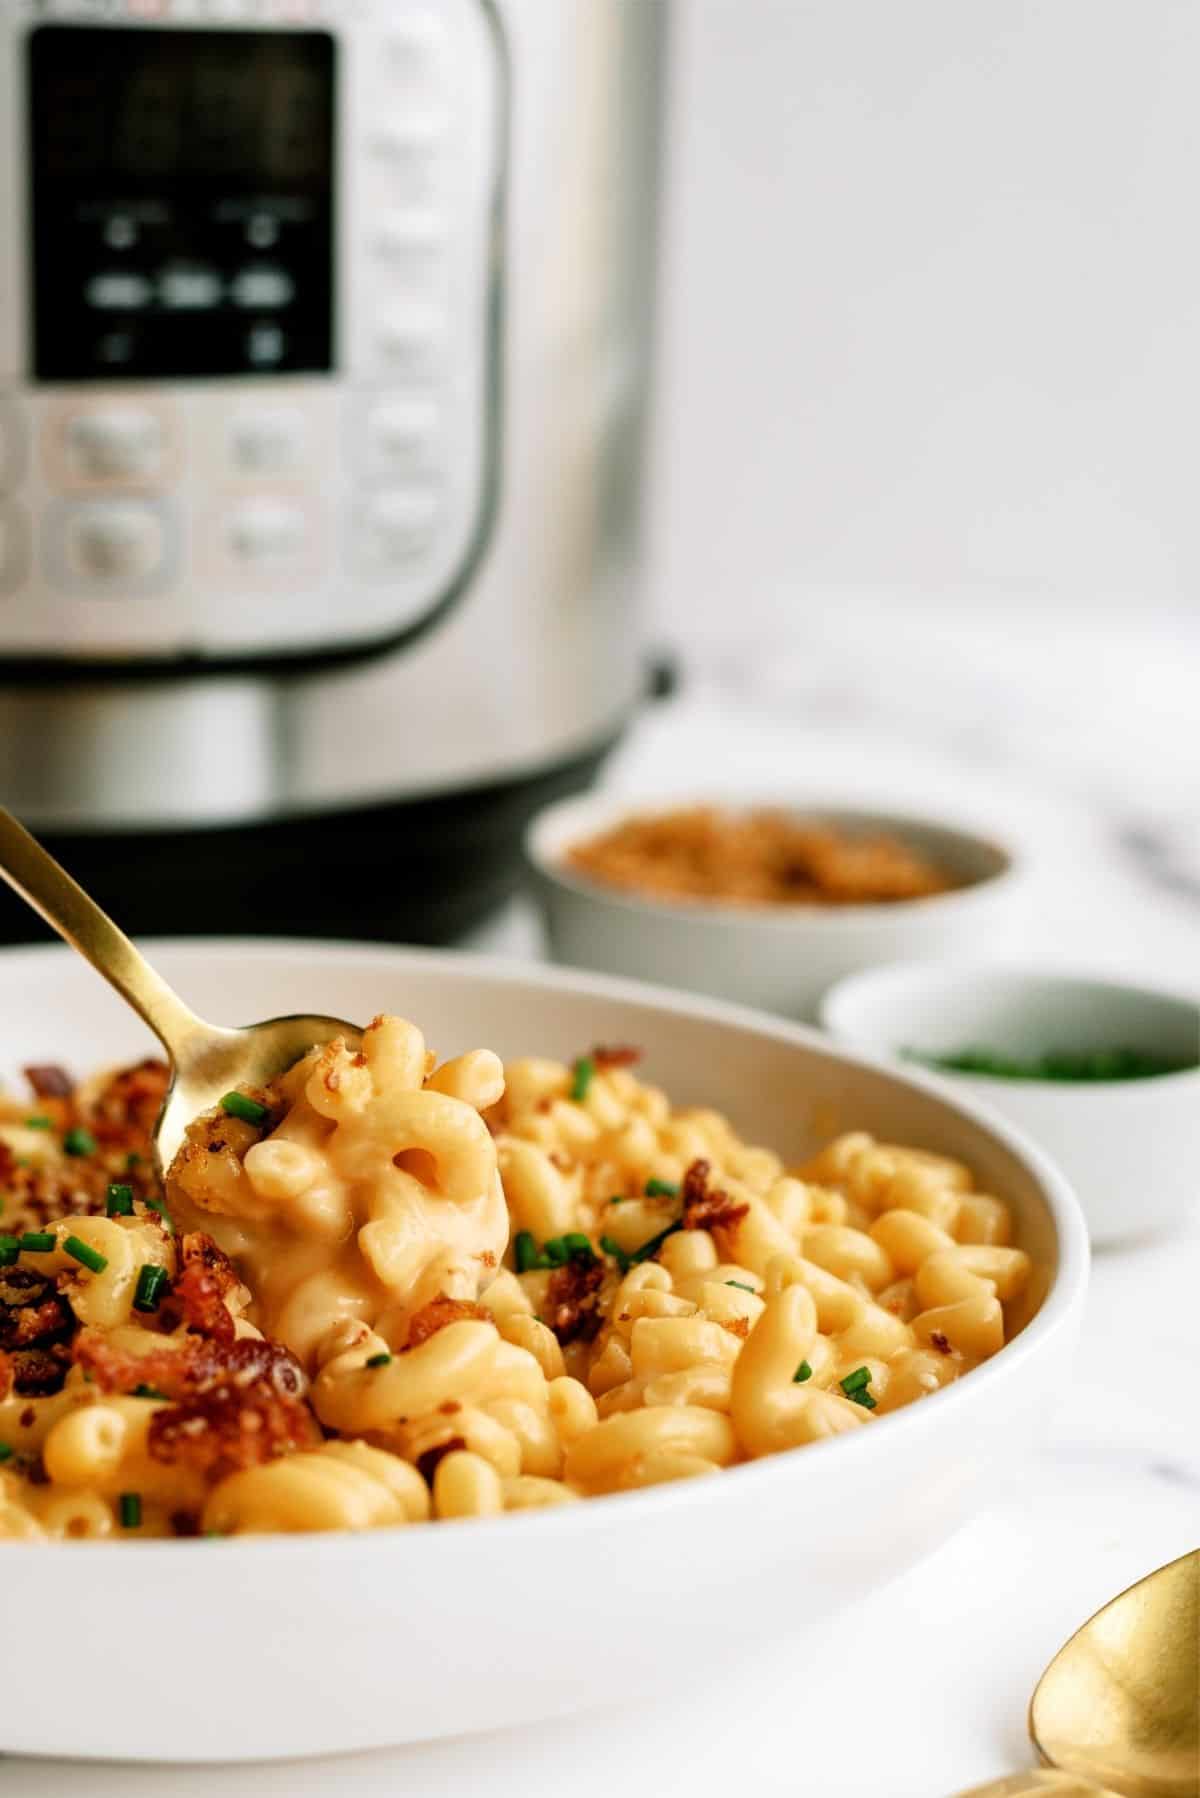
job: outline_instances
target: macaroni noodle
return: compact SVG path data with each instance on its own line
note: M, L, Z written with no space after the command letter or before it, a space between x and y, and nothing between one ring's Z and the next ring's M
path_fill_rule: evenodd
M0 1538L24 1541L381 1528L537 1509L715 1472L862 1428L958 1379L996 1352L1022 1320L1035 1284L1003 1200L974 1190L969 1169L941 1155L844 1133L799 1167L742 1140L713 1109L680 1109L633 1073L634 1051L597 1049L573 1065L470 1051L438 1066L415 1025L381 1016L354 1053L340 1039L317 1047L269 1089L233 1095L191 1127L161 1193L145 1161L162 1078L153 1063L73 1089L59 1070L36 1069L34 1106L0 1105L0 1179L11 1229L0 1237Z

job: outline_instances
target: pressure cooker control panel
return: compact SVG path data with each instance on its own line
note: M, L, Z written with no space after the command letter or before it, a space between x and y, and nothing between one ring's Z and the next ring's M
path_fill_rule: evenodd
M0 661L55 657L89 664L323 654L391 640L424 623L466 579L485 530L494 448L500 233L506 98L496 20L482 0L0 0Z

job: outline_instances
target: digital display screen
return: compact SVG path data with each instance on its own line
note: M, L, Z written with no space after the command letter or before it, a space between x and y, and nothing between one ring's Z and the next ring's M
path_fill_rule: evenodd
M77 27L41 26L29 36L35 374L43 379L319 370L332 366L335 44L328 32Z

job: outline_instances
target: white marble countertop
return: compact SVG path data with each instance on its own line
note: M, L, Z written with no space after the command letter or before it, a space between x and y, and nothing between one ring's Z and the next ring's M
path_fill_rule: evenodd
M1097 1606L1142 1574L1195 1546L1200 1532L1200 1446L1195 1429L1200 1220L1167 1240L1097 1254L1079 1361L1048 1400L1045 1428L1027 1465L1013 1468L988 1509L934 1556L832 1623L820 1650L781 1639L715 1688L697 1666L678 1697L519 1732L340 1759L252 1768L131 1768L9 1761L0 1766L0 1787L36 1798L378 1798L400 1792L460 1798L527 1798L531 1789L568 1791L576 1798L686 1790L696 1798L742 1790L823 1798L946 1798L964 1786L1031 1765L1023 1718L1031 1688L1051 1653ZM1111 633L1103 656L1085 639L1037 686L1015 672L1045 621L1005 619L968 667L960 653L906 660L902 679L884 642L864 683L854 617L844 611L820 656L796 640L752 658L707 646L703 677L687 683L682 697L649 712L612 765L607 778L629 792L782 790L939 806L1018 829L1036 857L1040 896L1026 953L1200 988L1200 805L1193 709L1196 638L1170 619L1151 649L1138 637L1132 673ZM474 939L475 946L538 953L533 917L518 905Z

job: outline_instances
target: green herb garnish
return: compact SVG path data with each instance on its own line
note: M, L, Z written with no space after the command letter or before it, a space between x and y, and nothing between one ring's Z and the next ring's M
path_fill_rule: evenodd
M809 1380L812 1375L812 1368L807 1360L803 1360L800 1364L796 1372L793 1376L793 1383L803 1383Z
M155 1264L144 1264L139 1271L132 1308L144 1313L152 1313L157 1309L169 1277L166 1268Z
M1071 1083L1097 1083L1144 1079L1186 1071L1199 1065L1196 1059L1183 1060L1122 1046L1085 1051L1053 1049L1030 1057L1014 1056L982 1046L967 1046L962 1049L936 1053L907 1049L901 1052L909 1059L939 1070L974 1074L1003 1079Z
M639 1264L652 1257L669 1237L683 1228L682 1220L676 1220L633 1251L630 1257L631 1264Z
M158 1388L146 1383L140 1383L133 1389L132 1396L148 1399L166 1401L167 1395Z
M535 1240L531 1232L524 1230L516 1234L513 1245L515 1266L518 1273L523 1273L534 1269L537 1265L538 1258Z
M565 1238L560 1236L546 1240L537 1265L541 1267L558 1267L566 1264L570 1257Z
M111 1183L107 1186L106 1199L106 1214L110 1217L133 1214L133 1188L127 1184Z
M572 1084L569 1097L577 1103L585 1099L592 1080L596 1072L595 1061L589 1057L582 1057L574 1063Z
M270 1116L269 1107L260 1103L237 1091L231 1091L223 1096L220 1101L221 1108L229 1115L253 1125L260 1125Z
M391 1353L387 1351L381 1351L369 1357L365 1363L366 1368L377 1368L390 1364L392 1357Z
M48 1131L54 1129L53 1120L48 1117L38 1115L29 1117L24 1120L24 1127L28 1129Z
M748 1293L755 1295L755 1289L749 1284L733 1279L729 1279L724 1282L728 1286L735 1287Z
M602 1235L600 1239L600 1246L603 1252L617 1261L622 1274L626 1273L631 1265L629 1256L626 1252L611 1236Z
M0 1441L0 1464L11 1458L15 1452L11 1446L6 1442Z
M120 1494L119 1501L119 1514L122 1528L133 1529L140 1527L142 1520L142 1508L140 1495L134 1491Z
M9 1234L0 1234L0 1268L11 1266L16 1262L19 1252L19 1240L16 1236Z
M56 1245L56 1238L51 1232L27 1232L18 1239L18 1246L21 1252L36 1253L47 1253L53 1251Z
M94 1273L104 1272L108 1265L108 1258L73 1234L65 1238L62 1245L64 1251L82 1265Z
M869 1384L871 1377L870 1369L864 1365L860 1367L844 1378L839 1383L844 1394L849 1397Z
M645 1184L644 1193L646 1197L678 1197L680 1192L679 1184L651 1177Z
M66 1132L63 1139L63 1147L66 1154L75 1157L81 1157L95 1153L97 1146L96 1140L85 1128L73 1127Z

